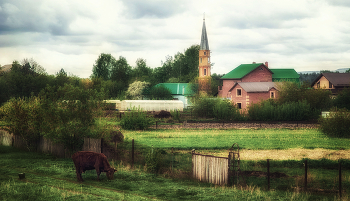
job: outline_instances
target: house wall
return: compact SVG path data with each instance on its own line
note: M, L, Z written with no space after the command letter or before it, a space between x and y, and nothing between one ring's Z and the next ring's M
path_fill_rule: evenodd
M271 98L271 92L275 93L274 94L274 99L278 98L278 92L277 90L273 88L271 89L267 92L247 92L238 85L232 90L232 92L230 95L231 102L237 105L237 103L241 103L241 109L245 110L246 109L253 103L257 103L261 101L262 100L266 100L270 98ZM242 94L241 96L237 96L237 89L241 89Z
M254 70L250 73L244 77L242 78L242 82L272 82L272 75L270 71L264 66L262 65Z
M332 84L332 88L329 88L329 82L323 75L313 86L314 90L315 89L319 88L316 86L318 86L317 84L319 81L320 85L320 88L323 89L335 89L335 88Z

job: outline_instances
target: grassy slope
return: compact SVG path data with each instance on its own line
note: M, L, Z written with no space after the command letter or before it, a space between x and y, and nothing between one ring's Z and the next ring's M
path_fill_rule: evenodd
M0 197L4 200L271 200L320 200L321 197L278 191L265 192L250 186L249 190L241 190L229 187L216 187L210 184L206 184L187 180L173 180L160 177L137 170L132 171L122 167L117 168L120 170L115 174L115 179L111 181L107 181L104 173L101 177L101 182L96 182L96 175L94 171L88 171L82 175L86 181L83 183L77 183L75 177L74 165L70 159L59 159L42 154L17 151L10 147L0 146ZM18 180L18 172L26 172L26 180Z
M163 130L141 131L123 131L123 133L127 139L135 139L135 142L146 145L152 145L158 148L169 148L173 147L179 149L229 149L233 143L237 143L241 149L265 150L276 149L305 148L308 149L320 148L337 150L340 149L350 149L350 139L329 138L315 129L297 129L293 130L289 129L237 129L221 130L215 129L199 130L195 129L191 130L181 129L183 130Z

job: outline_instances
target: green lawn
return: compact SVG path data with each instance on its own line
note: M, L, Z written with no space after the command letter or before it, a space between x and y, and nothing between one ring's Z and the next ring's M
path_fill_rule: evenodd
M235 143L237 143L241 149L263 150L279 149L302 148L309 149L320 148L337 150L342 149L350 149L350 139L330 138L321 133L316 129L235 129L222 130L214 129L208 129L202 130L192 129L182 129L178 130L162 130L140 131L122 131L126 139L134 139L136 143L150 146L153 145L154 147L167 149L173 147L177 149L183 149L187 150L196 149L228 149Z
M96 175L95 171L88 171L83 174L84 182L80 183L76 182L74 165L71 159L60 159L44 154L24 152L16 150L10 147L0 146L0 196L1 200L105 200L222 200L313 200L333 200L334 196L328 197L275 190L273 191L264 191L257 187L251 186L242 190L238 188L216 186L187 179L183 180L173 179L169 179L152 174L146 173L139 169L131 170L121 165L117 166L118 170L113 181L108 181L104 173L101 176L101 182L96 181ZM19 180L17 174L23 171L26 175L26 180ZM115 163L111 161L112 165Z

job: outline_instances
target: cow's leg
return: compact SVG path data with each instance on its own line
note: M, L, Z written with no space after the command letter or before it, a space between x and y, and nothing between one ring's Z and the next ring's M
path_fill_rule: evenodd
M82 174L83 171L80 167L78 170L78 167L76 171L77 179L77 180L83 182L83 179L81 174Z

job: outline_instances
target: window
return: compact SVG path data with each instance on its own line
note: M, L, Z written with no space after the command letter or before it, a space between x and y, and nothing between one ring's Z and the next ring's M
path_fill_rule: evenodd
M242 96L242 90L241 89L237 89L236 93L237 91L236 96Z
M317 88L320 88L320 82L317 82Z
M241 103L237 103L237 107L238 109L242 109L242 107Z
M332 84L333 83L329 82L329 88L332 88Z
M208 69L204 69L204 75L206 75L206 70Z
M206 55L206 52L204 52L204 55Z
M274 99L275 97L275 95L273 91L271 91L270 94L270 98Z
M202 58L200 58L200 62L202 63Z

